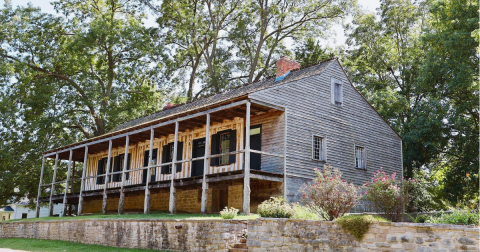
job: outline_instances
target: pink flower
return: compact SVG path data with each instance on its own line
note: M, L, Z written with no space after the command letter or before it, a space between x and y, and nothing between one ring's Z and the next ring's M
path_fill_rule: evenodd
M342 182L346 182L345 178L344 180L343 178Z
M368 191L366 191L365 194L368 194Z

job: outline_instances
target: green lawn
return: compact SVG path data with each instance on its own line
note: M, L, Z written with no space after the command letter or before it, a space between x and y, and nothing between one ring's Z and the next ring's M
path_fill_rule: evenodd
M210 214L204 215L200 214L180 213L174 215L164 212L153 212L149 214L137 213L127 213L123 215L119 215L114 213L103 215L101 213L97 213L89 215L76 216L72 217L51 217L33 218L13 220L9 220L12 222L17 221L27 221L54 220L69 220L92 219L183 219L192 219L207 220L216 219L220 220L221 218L219 214ZM246 220L259 218L259 215L254 214L250 215L238 215L234 220Z
M64 241L44 240L30 239L18 238L0 238L0 248L16 249L30 251L67 252L83 252L87 251L104 252L144 252L151 251L162 252L158 250L144 249L134 249L122 248L110 247L98 245L93 245L71 242ZM165 252L169 252L164 250L163 250Z

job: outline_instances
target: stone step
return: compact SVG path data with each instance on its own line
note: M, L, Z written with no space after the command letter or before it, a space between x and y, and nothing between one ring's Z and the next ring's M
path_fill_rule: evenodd
M244 248L231 248L230 247L229 252L248 252L248 249Z
M242 243L238 244L234 244L234 248L245 248L246 249L247 248L247 244L245 243Z
M245 238L241 238L240 241L242 243L247 243L247 239Z

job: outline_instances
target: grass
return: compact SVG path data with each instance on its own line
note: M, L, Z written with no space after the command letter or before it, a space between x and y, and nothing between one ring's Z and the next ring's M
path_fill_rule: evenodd
M335 220L342 228L343 230L348 232L354 236L358 241L361 241L366 233L368 232L371 224L375 222L390 222L390 221L380 216L372 215L345 215Z
M119 215L115 213L104 215L97 213L89 215L76 216L56 217L51 217L31 218L25 219L9 220L12 222L19 221L23 222L27 222L49 220L72 220L95 219L163 219L200 220L220 220L222 219L219 214L207 214L205 215L193 213L179 213L172 215L166 212L158 212L156 211L149 214L137 213L127 213L123 215ZM254 215L237 215L233 220L246 220L259 218L261 216L253 214Z
M0 248L6 248L23 250L30 251L67 252L83 252L87 251L104 252L146 252L151 251L162 252L158 250L144 249L138 249L120 248L97 245L86 244L71 242L64 241L46 240L28 239L22 238L0 238ZM163 250L163 252L167 252L169 251Z

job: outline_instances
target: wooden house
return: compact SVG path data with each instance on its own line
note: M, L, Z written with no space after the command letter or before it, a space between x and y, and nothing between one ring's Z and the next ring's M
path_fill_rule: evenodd
M148 212L155 210L190 212L218 212L227 206L238 208L247 213L255 211L258 204L272 196L283 196L289 201L298 200L299 188L315 176L313 169L329 164L341 170L346 180L360 185L372 177L372 171L381 167L388 172L402 172L402 145L400 137L351 84L338 60L327 60L316 65L303 68L296 62L283 57L277 61L277 76L178 106L174 106L156 113L122 124L109 133L80 142L44 152L43 164L49 159L54 160L53 182L43 183L44 164L38 192L38 202L48 202L51 210L54 202L77 206L78 213L117 211L121 214L126 210ZM60 162L68 163L67 180L56 181L57 168ZM59 194L55 187L59 184L64 184L65 191Z

